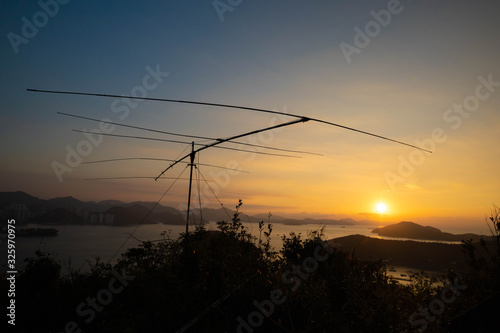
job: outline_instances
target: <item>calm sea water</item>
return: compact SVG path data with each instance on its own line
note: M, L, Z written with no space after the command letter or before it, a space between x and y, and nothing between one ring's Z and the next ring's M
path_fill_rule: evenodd
M119 249L119 254L125 252L127 248L135 247L139 245L141 241L162 239L161 233L165 231L169 237L175 239L185 230L185 226L179 225L172 225L157 224L153 225L142 225L133 234L133 238L129 238L135 227L94 226L86 225L56 226L60 234L56 237L41 238L37 237L17 237L16 242L16 262L18 269L23 265L26 258L34 256L36 251L40 250L54 254L63 265L65 272L70 267L74 268L87 267L86 260L94 260L97 256L107 263ZM291 232L300 233L305 236L309 231L318 230L320 225L303 225L295 226L273 223L272 244L275 248L281 248L281 236ZM358 234L375 237L376 235L370 232L377 226L347 226L343 228L339 226L326 226L324 231L328 239L350 235ZM2 271L6 270L7 251L6 246L6 238L1 238L2 255L0 255L0 263ZM245 224L250 233L258 237L258 228L256 224ZM207 224L207 230L216 230L216 223ZM467 232L467 230L442 230L457 233ZM26 227L40 227L37 225L29 225Z

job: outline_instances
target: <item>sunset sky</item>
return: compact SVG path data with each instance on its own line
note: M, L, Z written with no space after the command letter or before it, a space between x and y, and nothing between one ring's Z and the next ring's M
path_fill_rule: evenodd
M125 101L112 98L47 94L27 92L27 88L125 95L145 93L151 97L243 105L320 118L433 150L432 155L402 145L320 123L303 123L240 140L256 144L319 153L325 156L303 155L299 158L269 156L210 148L199 154L200 163L240 168L250 173L240 173L200 166L201 174L210 182L220 201L231 208L241 198L248 213L304 213L328 217L377 218L383 221L409 220L438 225L476 223L482 225L493 204L500 205L500 3L496 1L330 1L199 0L153 1L68 1L40 1L5 1L0 4L2 46L0 53L2 106L0 116L2 157L0 191L24 191L44 199L69 195L82 200L158 201L173 180L125 180L85 181L95 177L157 176L170 162L137 160L94 164L80 163L105 159L141 157L176 159L189 145L109 137L92 144L82 157L67 161L68 150L88 149L88 137L71 130L99 130L99 123L56 114L62 112L165 131L220 138L268 127L295 118L238 110L145 101ZM188 181L180 180L172 188L160 203L178 208L186 202ZM144 136L185 141L189 139L117 127L110 134ZM200 184L203 202L215 208L218 203L204 183ZM189 176L184 164L166 172L167 177ZM388 208L381 217L375 206L384 202Z

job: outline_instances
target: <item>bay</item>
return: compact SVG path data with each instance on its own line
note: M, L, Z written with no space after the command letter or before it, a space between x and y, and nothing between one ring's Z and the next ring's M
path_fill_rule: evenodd
M94 260L98 257L104 262L114 262L129 248L138 246L143 241L153 241L165 238L176 239L185 229L184 225L147 224L141 226L135 230L136 226L125 227L93 225L62 225L54 226L60 231L57 237L16 237L16 267L20 270L25 264L25 258L34 257L37 250L53 254L61 263L63 267L63 272L68 272L69 268L86 270L88 267L87 260ZM318 230L323 226L310 224L298 225L287 225L279 223L273 223L273 231L271 235L271 243L274 248L280 250L282 244L281 237L292 232L306 237L309 232ZM324 227L324 233L327 239L335 238L357 234L385 239L395 239L406 240L399 238L380 237L370 232L378 226L357 225L344 227L328 225ZM252 235L259 237L258 225L254 223L244 223L245 227ZM2 255L0 261L2 271L6 272L6 255ZM206 225L207 230L217 230L217 226L214 221ZM6 254L6 240L2 238L2 252ZM26 228L35 228L42 226L29 224ZM162 236L163 231L166 235Z

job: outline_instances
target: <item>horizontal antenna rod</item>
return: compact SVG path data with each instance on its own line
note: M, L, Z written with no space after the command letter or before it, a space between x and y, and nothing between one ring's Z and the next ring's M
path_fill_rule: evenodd
M184 144L192 144L189 142L175 140L163 139L147 137L133 136L113 134L100 133L100 135L107 136L122 138L128 138L145 140L156 141L175 143ZM214 147L220 149L248 152L258 154L276 156L282 157L297 158L301 158L303 157L283 154L268 153L264 152L246 150L228 147ZM74 132L83 133L88 133L85 131L73 129ZM195 145L207 147L212 145L206 145L195 143ZM228 141L224 139L220 139L218 142L222 143Z
M210 140L217 140L212 138L200 136L189 135L163 131L148 128L118 123L105 120L93 118L62 112L57 112L57 114L60 114L66 116L97 122L109 124L118 126L130 128L142 130L157 133L171 135L184 137L197 139Z
M145 158L140 157L136 158L121 158L111 159L92 161L84 162L81 164L89 164L102 163L119 161L134 160L141 160L162 161L168 161L172 162L176 161L171 159L149 158ZM204 166L223 169L240 172L245 173L250 173L250 172L238 169L229 168L225 167L208 164L200 163L196 163L196 165ZM181 162L184 163L189 164L189 162Z
M271 110L226 104L202 102L182 100L169 99L146 97L139 97L125 96L106 94L88 93L78 92L56 91L47 90L27 89L27 91L35 92L59 94L79 95L104 97L119 98L156 101L176 103L208 106L237 109L260 112L283 115L298 118L303 118L304 116ZM382 139L431 153L432 151L421 148L417 146L383 136L349 127L331 122L313 118L308 118L309 120L342 128Z
M220 139L201 136L189 135L163 131L146 128L142 127L123 124L118 123L114 122L100 120L95 118L86 117L62 112L56 112L59 114L67 116L98 122L102 122L113 125L129 128L137 129L151 132L183 137L199 139L206 140L220 140ZM288 152L295 153L315 155L319 156L323 156L325 155L317 153L302 151L294 150L278 148L266 146L247 143L235 141L230 141L227 143L231 143L260 148L272 150Z
M102 180L112 180L131 179L155 179L156 181L155 177L105 177L101 178L91 178L83 179L87 181ZM169 177L165 177L164 180L178 179L179 180L189 180L189 178L179 178ZM197 180L202 180L200 179L194 179ZM214 180L210 180L208 181L212 181Z

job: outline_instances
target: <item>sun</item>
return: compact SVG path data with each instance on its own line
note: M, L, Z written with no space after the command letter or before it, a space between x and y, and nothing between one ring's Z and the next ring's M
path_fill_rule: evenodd
M383 203L378 203L376 207L376 209L379 213L383 213L386 212L387 208L387 205Z

